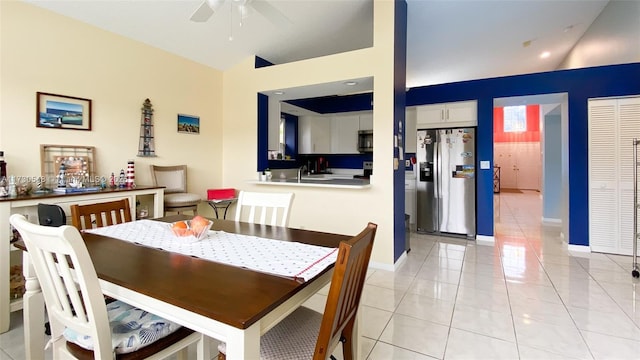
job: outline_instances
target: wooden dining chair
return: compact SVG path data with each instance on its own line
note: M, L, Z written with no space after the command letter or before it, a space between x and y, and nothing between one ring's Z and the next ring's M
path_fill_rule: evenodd
M240 191L236 206L236 212L235 221L242 221L266 225L287 227L289 219L289 211L294 197L294 193L266 193L258 192ZM267 218L270 218L269 222L267 224Z
M72 225L79 230L89 229L123 223L132 221L131 211L128 197L121 200L83 205L74 204L70 206L72 221Z
M356 324L356 317L362 293L377 227L375 223L369 223L363 231L349 240L340 242L339 250L323 315L304 306L300 307L263 335L260 341L260 360L271 359L277 360L286 359L310 359L319 360L328 358L339 342L342 342L344 360L354 360L354 347L356 342L353 336L353 331ZM218 348L219 352L218 359L225 359L226 343L221 343Z
M151 169L152 181L154 186L164 186L164 206L165 212L175 212L179 214L185 211L192 211L193 215L197 215L197 206L202 200L200 195L193 193L187 191L187 165L164 166L150 165Z
M206 339L200 334L120 301L105 303L96 272L79 230L72 226L48 227L30 223L22 214L15 214L10 217L10 222L21 234L41 286L51 326L52 336L50 341L53 346L54 358L137 359L158 359L177 354L186 360L188 346L196 343L199 360L204 357Z

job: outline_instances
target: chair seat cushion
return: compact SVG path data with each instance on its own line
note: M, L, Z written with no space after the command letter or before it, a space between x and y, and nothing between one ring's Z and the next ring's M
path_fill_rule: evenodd
M167 207L175 207L190 206L197 205L201 201L201 197L197 194L191 193L173 193L169 194L164 194L164 205Z
M116 354L122 354L132 352L144 347L178 330L181 326L175 323L120 301L115 301L107 304L107 309L112 335L112 344ZM63 335L67 341L72 342L87 350L93 350L93 342L91 337L86 335L80 334L71 329L66 328Z
M322 314L308 308L301 306L261 337L260 360L289 360L312 359L314 353L317 340L322 319ZM220 353L226 354L226 343L220 343L218 349Z

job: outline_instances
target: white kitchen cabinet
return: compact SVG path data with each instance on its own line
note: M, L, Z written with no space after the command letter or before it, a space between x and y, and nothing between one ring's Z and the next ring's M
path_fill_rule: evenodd
M588 146L589 170L589 245L592 251L597 252L632 255L634 234L633 229L633 157L632 146L633 138L640 138L640 96L616 99L589 99L588 104L589 138Z
M277 98L273 97L269 97L268 104L268 150L276 151L280 151L280 132L281 110L281 103Z
M410 215L410 219L411 229L415 229L416 217L417 212L416 211L417 196L416 183L416 174L412 171L405 171L405 214Z
M407 108L405 114L405 130L404 128L405 135L405 153L416 153L417 149L417 145L416 118L417 115L416 108Z
M416 107L416 124L419 129L446 127L462 127L477 126L477 101L467 101L426 105Z
M298 123L298 154L327 154L331 153L331 128L332 122L331 117L315 116L304 116L299 118Z
M337 115L331 117L331 153L336 154L359 154L358 147L358 134L360 119L359 115Z
M361 114L359 116L359 130L373 130L373 114L374 113L370 112L369 113Z

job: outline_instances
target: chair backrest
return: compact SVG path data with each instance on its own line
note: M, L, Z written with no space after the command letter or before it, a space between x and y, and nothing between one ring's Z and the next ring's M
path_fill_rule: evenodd
M280 226L287 226L289 219L289 212L293 199L294 193L268 193L241 191L238 196L236 211L235 221L243 221L265 225ZM266 222L269 217L270 219L269 223Z
M341 339L343 332L351 333L355 324L356 316L360 301L377 228L377 224L369 223L365 229L350 240L341 242L328 295L323 317L314 354L314 359L326 359ZM346 352L353 353L352 348L342 350ZM345 359L354 357L345 355ZM344 345L353 346L353 343Z
M165 166L150 165L151 168L152 180L154 186L164 186L165 188L164 194L187 192L187 165Z
M120 200L107 202L83 205L71 205L71 209L72 225L80 230L106 226L132 221L131 211L128 197Z
M15 214L10 217L10 222L20 233L25 244L42 289L49 319L51 323L52 339L60 338L65 326L79 333L91 336L96 350L94 354L97 359L113 359L113 353L109 323L106 306L96 273L83 240L77 228L70 226L51 227L32 224L21 214Z
M40 225L56 227L66 225L66 215L64 211L60 206L53 204L47 204L39 203L37 206L38 217Z

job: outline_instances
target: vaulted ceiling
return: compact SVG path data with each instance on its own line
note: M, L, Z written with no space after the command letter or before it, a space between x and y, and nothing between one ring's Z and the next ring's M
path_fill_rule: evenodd
M81 1L55 0L23 0L30 3L179 55L220 70L225 70L249 56L256 55L278 64L372 46L373 0L270 0L269 4L289 20L288 25L275 24L256 10L241 21L237 5L248 0L226 0L207 22L194 22L189 19L202 0L137 0L121 1L103 0ZM407 0L408 7L407 86L412 87L483 78L554 70L607 4L607 0L571 1L557 0L552 1L534 0L507 1L479 0ZM549 51L549 57L542 59L538 56L544 51Z

